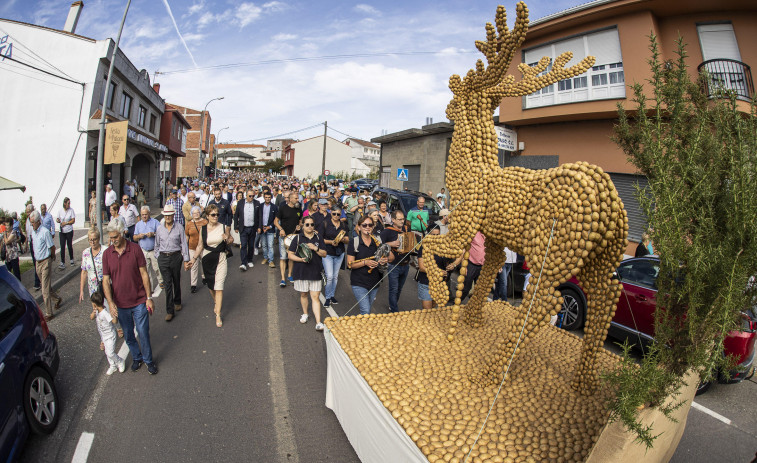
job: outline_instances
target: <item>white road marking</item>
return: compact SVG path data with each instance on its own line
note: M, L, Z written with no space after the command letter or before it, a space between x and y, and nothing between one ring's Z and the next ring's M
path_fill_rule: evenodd
M295 439L295 435L291 423L290 407L287 394L283 355L280 338L279 325L279 309L276 302L277 298L269 297L267 306L268 326L269 373L270 385L274 409L274 426L275 430L278 458L272 459L278 461L286 461L290 463L298 463L299 461ZM278 285L275 278L268 276L268 294L275 294L278 289Z
M726 424L727 425L731 425L731 420L695 402L692 402L692 407Z
M89 453L95 436L93 433L83 432L78 442L72 459L72 463L86 463L88 458Z

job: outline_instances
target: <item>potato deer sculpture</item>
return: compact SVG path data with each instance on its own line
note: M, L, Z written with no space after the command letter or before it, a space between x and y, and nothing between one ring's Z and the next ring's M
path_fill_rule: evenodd
M506 72L517 48L524 42L528 23L528 10L521 1L517 6L517 19L512 32L507 29L505 7L498 6L495 26L486 24L486 41L476 41L476 48L486 56L487 64L479 60L463 79L456 75L451 76L449 84L453 97L446 110L448 118L455 124L446 173L446 183L451 196L452 210L448 235L425 237L424 254L455 258L464 253L466 267L471 241L479 230L486 237L484 266L468 304L461 308L461 290L456 293L448 339L453 340L461 310L465 323L478 328L483 322L483 303L505 258L504 246L525 256L530 266L531 280L511 329L486 359L481 374L471 380L483 386L498 383L510 358L548 321L548 315L558 314L562 301L557 287L575 275L589 298L581 358L572 383L573 389L590 394L599 384L595 355L603 343L620 294L620 284L610 277L625 250L628 225L623 205L609 176L598 167L585 163L567 164L553 169L533 171L517 167L499 168L497 154L497 141L492 114L504 97L524 96L553 83L581 74L594 65L594 57L588 57L572 67L564 68L573 56L568 51L556 58L551 70L549 57L542 58L536 66L518 65L523 77L519 82ZM448 290L442 279L442 269L428 265L431 294L439 305L448 303ZM517 339L525 322L523 341L516 347Z

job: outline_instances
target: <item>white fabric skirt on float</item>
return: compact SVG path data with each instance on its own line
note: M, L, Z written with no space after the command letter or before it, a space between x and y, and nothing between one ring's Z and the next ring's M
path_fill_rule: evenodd
M334 412L356 453L363 463L408 462L427 462L426 457L385 407L356 368L329 330L325 329L324 333L327 349L327 384L325 405Z

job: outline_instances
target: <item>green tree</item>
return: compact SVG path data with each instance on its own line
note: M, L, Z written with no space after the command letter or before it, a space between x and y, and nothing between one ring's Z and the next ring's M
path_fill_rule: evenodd
M741 313L748 305L750 296L746 290L748 279L757 273L757 242L754 227L757 222L757 119L754 107L738 101L732 92L723 91L707 96L706 74L692 81L687 67L685 46L682 39L677 40L676 60L661 62L656 37L650 36L651 95L648 101L641 84L633 85L634 110L627 112L619 104L619 121L615 129L615 140L628 156L629 161L650 181L647 193L639 195L642 208L649 220L652 240L660 258L655 334L657 342L648 351L638 366L627 358L620 369L604 375L618 394L610 405L613 420L620 420L649 447L656 436L637 422L637 408L646 404L659 407L666 396L677 393L682 385L684 375L692 369L708 379L715 370L728 371L734 360L722 358L723 341L729 330L736 328ZM675 406L661 410L669 417Z
M265 162L262 167L263 171L266 172L272 171L274 173L280 173L284 166L284 159L274 159Z

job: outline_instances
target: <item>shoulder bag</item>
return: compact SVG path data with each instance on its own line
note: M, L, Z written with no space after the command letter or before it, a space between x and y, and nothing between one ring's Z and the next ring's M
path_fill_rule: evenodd
M103 297L104 298L103 282L102 281L99 277L97 271L96 263L94 259L92 248L90 248L90 257L92 261L93 267L97 281L97 288L94 292L99 292Z

